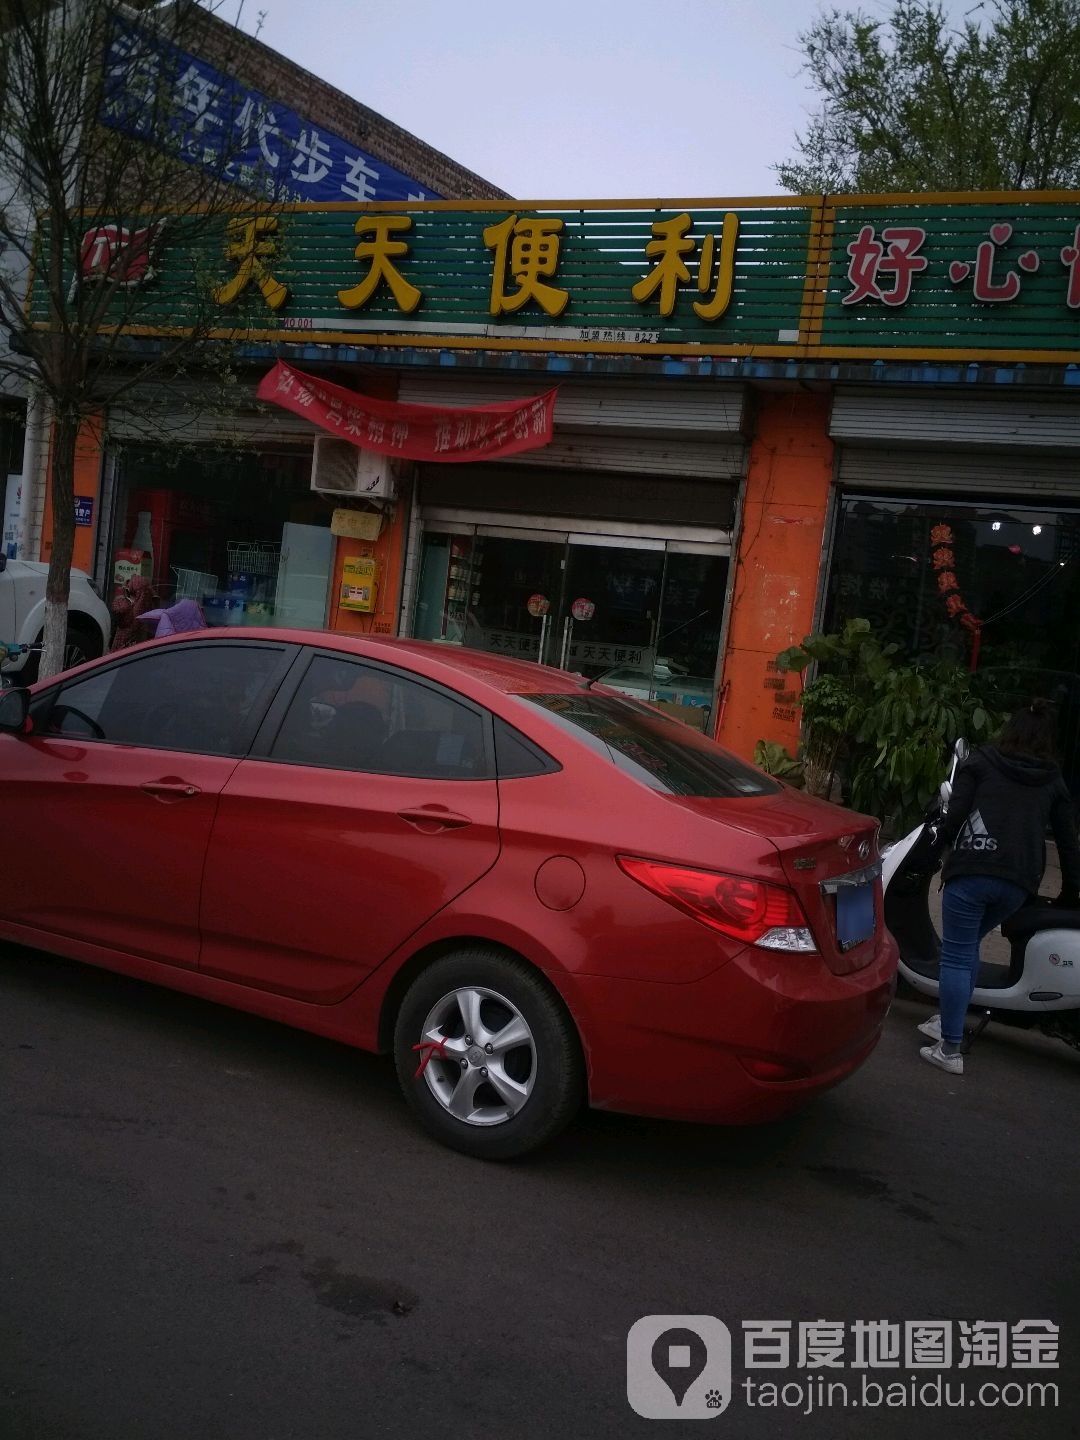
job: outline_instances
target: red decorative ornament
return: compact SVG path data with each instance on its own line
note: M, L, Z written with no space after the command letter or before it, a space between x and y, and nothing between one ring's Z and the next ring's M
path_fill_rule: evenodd
M956 620L973 635L970 665L972 672L976 669L981 639L982 621L969 610L963 598L955 571L954 535L950 525L943 523L932 526L930 533L930 543L933 548L931 558L936 575L937 585L945 604L947 614Z

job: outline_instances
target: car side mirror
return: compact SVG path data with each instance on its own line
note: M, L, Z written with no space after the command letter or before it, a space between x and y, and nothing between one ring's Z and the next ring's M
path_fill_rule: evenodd
M0 732L19 734L27 733L28 729L30 695L25 688L0 688Z

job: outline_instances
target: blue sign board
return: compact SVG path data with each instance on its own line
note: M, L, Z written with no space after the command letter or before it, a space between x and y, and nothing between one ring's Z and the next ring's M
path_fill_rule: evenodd
M189 164L206 168L254 194L279 202L405 201L441 198L438 194L359 147L297 115L289 107L244 87L206 62L183 51L143 27L114 16L107 38L101 120L108 126L154 143L164 143Z
M94 497L74 496L75 514L75 523L77 527L88 527L92 525Z

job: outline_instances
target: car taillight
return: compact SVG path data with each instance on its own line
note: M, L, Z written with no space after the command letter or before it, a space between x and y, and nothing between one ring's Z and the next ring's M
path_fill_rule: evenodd
M626 875L696 920L732 938L767 949L797 952L813 952L817 948L807 920L793 891L748 877L701 870L619 855L617 862Z

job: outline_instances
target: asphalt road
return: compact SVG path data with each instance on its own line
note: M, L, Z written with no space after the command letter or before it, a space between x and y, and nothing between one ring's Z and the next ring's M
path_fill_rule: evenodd
M641 1420L625 1401L626 1330L644 1314L714 1314L734 1333L736 1395L714 1431L744 1437L1073 1436L1080 1420L1080 1302L1078 1248L1080 1055L1042 1038L987 1035L961 1082L922 1065L913 1024L927 1012L900 1002L879 1051L861 1073L797 1120L756 1132L728 1132L591 1114L539 1159L489 1167L437 1149L412 1128L387 1061L94 970L11 948L0 956L0 1433L7 1440L363 1440L367 1437L596 1437L703 1433L691 1423ZM831 1408L810 1414L746 1404L741 1327L743 1320L936 1320L1050 1320L1062 1326L1059 1371L977 1371L980 1382L1056 1381L1059 1408ZM808 1374L794 1369L756 1379L795 1384Z

